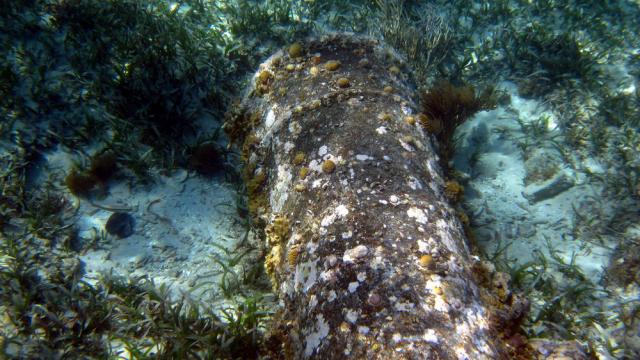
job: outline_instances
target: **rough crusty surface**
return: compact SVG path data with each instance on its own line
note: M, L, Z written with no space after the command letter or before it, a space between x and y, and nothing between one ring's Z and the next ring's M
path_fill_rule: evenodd
M279 352L289 358L446 359L493 359L526 357L526 345L510 345L500 328L509 328L508 323L520 319L526 311L526 301L514 300L505 288L500 296L478 284L478 278L486 277L490 288L492 274L471 255L459 219L443 193L444 181L432 139L406 117L416 115L415 90L409 78L410 70L392 51L372 40L340 35L304 42L304 56L291 58L285 50L275 54L259 68L246 95L226 125L228 133L237 135L234 141L244 148L252 214L256 224L263 225L266 256L265 266L280 299L281 307L274 330L281 346ZM302 180L300 171L309 173Z

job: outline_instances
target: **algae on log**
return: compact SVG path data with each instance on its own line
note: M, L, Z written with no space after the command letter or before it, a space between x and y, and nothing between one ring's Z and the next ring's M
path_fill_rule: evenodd
M289 358L374 358L495 359L525 356L529 350L525 340L507 341L516 335L528 303L524 299L507 291L505 278L470 254L461 224L443 192L445 183L431 137L423 132L415 118L417 108L407 66L393 52L374 40L335 35L305 43L302 56L280 51L262 64L243 100L232 111L224 127L232 140L242 146L251 217L264 229L266 260L264 265L282 305L276 326L283 353Z

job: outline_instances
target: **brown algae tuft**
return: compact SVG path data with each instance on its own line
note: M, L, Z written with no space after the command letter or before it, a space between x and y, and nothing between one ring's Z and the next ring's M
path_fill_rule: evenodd
M270 224L266 226L265 231L267 241L271 248L265 259L265 269L271 280L274 287L277 286L277 269L283 264L284 252L284 247L291 231L290 224L288 217L284 215L278 215Z
M334 71L340 68L341 64L341 62L336 60L330 60L326 62L324 66L326 70L330 71Z
M268 84L270 80L271 80L273 76L269 71L265 70L261 72L260 73L258 76L259 82L262 84Z
M350 85L349 79L345 78L346 77L342 77L337 80L337 85L341 88L348 88Z
M75 166L65 178L65 184L71 193L76 196L89 196L97 187L105 191L107 182L115 176L118 172L117 157L112 152L107 152L93 156L89 165L88 169L82 170Z
M413 116L406 116L405 119L405 121L407 124L412 126L415 125L416 121L415 117Z
M302 44L298 42L296 42L289 46L288 52L290 57L293 58L297 58L303 56L304 50Z
M329 160L325 160L322 164L322 171L325 173L331 173L335 170L336 166L335 162L331 161L333 160L327 159Z
M303 163L305 161L306 157L304 153L300 151L296 153L293 159L293 164L295 165L299 165Z
M419 262L421 266L426 268L430 267L433 263L433 259L431 255L428 254L426 255L421 256Z
M290 233L290 222L287 216L283 215L280 215L275 217L272 223L267 226L265 230L269 244L274 245L283 244L287 239Z
M446 197L451 201L455 203L455 202L459 202L461 200L464 193L464 188L458 182L454 180L450 180L445 182L444 192Z
M302 181L303 180L306 178L310 171L308 167L302 167L299 172L299 177Z
M442 131L443 127L441 120L436 118L431 118L421 112L418 116L418 120L422 127L430 133L436 135L438 135Z
M270 88L274 78L274 75L270 72L266 70L263 70L258 76L258 78L256 82L256 93L260 96L261 96L270 92Z
M293 245L289 250L287 257L290 267L294 267L296 265L299 254L301 249L301 245Z
M74 195L79 196L87 196L93 189L97 182L95 178L89 175L85 174L81 172L77 169L73 169L65 179L65 183L70 192Z
M383 113L378 116L378 118L382 121L387 122L392 120L392 115L388 113Z

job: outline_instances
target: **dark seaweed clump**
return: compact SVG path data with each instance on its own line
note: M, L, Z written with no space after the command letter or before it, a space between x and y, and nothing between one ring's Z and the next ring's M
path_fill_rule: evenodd
M421 102L423 114L427 116L419 120L427 130L435 135L442 147L442 155L448 159L452 154L453 149L451 141L456 128L469 118L479 111L494 108L496 104L496 100L493 88L490 87L481 92L477 92L473 86L467 85L457 86L446 80L440 80L430 89L422 94Z
M636 242L626 246L619 246L615 251L614 255L611 257L610 264L607 270L607 279L610 283L622 286L627 286L633 283L640 284L640 244Z
M65 178L65 183L70 192L76 196L87 197L91 195L99 189L103 194L107 188L108 182L116 176L118 172L118 166L117 159L114 153L110 152L103 152L93 156L88 167L84 169L77 165L72 168L70 172Z
M202 151L193 153L200 160L191 162L189 148L199 138L218 144L216 127L228 101L235 93L244 74L239 69L253 67L261 55L221 35L231 27L238 34L254 27L270 33L274 7L269 4L254 7L195 0L178 3L176 8L164 1L105 0L7 1L0 16L0 45L3 55L0 60L0 262L0 358L112 358L124 349L136 358L225 358L254 357L259 346L259 333L267 315L259 297L246 297L219 313L186 297L177 301L170 300L168 289L139 278L124 280L107 276L93 286L81 280L82 267L75 257L88 246L99 246L106 235L96 230L95 238L80 242L73 222L77 209L63 189L84 197L105 193L112 179L128 178L134 183L151 181L157 172L183 167L209 173L219 170L223 152ZM76 157L76 163L66 174L56 168L42 171L43 154L58 145ZM279 22L295 24L289 1L280 1ZM118 236L126 236L132 228L128 220L111 231ZM222 11L230 15L241 23L224 23L217 17ZM224 294L235 295L238 288L229 286ZM288 31L281 31L283 40L295 35ZM121 343L123 349L113 349L113 343ZM102 148L93 154L86 149ZM254 23L261 16L261 26ZM207 123L205 131L198 127Z
M0 273L0 301L3 305L3 323L0 340L0 352L4 358L16 359L37 358L111 358L126 350L135 358L256 358L258 345L256 332L260 323L266 315L259 306L258 299L253 298L224 310L223 315L217 315L212 309L199 305L185 296L177 301L171 301L168 287L155 285L152 281L144 277L125 279L105 274L96 287L81 280L82 267L80 261L66 257L47 260L33 256L24 246L39 246L33 238L21 238L22 244L12 241L2 242L0 250L11 258L3 261ZM113 348L116 343L122 344L120 348Z
M5 126L0 130L10 132L13 128L36 140L46 135L52 138L48 144L60 143L72 151L77 151L90 144L107 142L111 151L110 156L116 157L128 174L139 181L151 180L153 168L168 169L185 164L180 147L194 135L198 121L206 117L213 124L231 95L223 78L233 67L224 57L219 45L220 36L206 24L216 23L215 12L209 3L193 2L189 11L181 13L172 10L165 1L64 1L10 2L3 11L3 29L8 29L7 33L0 35L6 57L0 61L0 105ZM108 175L109 166L93 169L96 180L102 183Z
M515 32L510 46L505 47L505 52L512 69L519 75L519 89L521 94L529 96L540 96L572 81L578 80L588 84L593 82L599 74L599 70L596 66L604 55L600 53L588 52L572 32L555 33L550 29L538 23L533 23L524 31Z

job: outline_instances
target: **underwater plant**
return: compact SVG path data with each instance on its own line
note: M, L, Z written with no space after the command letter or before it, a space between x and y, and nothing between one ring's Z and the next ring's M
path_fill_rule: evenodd
M64 180L65 184L70 192L74 195L81 197L88 197L97 190L103 192L106 190L108 182L116 176L119 170L117 157L113 152L107 151L100 151L91 157L89 165L82 169L80 164L75 164L67 175Z
M74 195L84 197L88 196L95 186L97 182L94 178L86 174L83 174L78 168L73 168L70 172L65 178L65 183L69 191Z
M11 34L0 35L8 57L0 62L5 97L0 102L6 120L0 132L8 134L15 128L24 128L29 136L62 144L72 152L87 145L106 141L111 143L111 151L130 175L140 176L142 183L149 178L135 160L152 148L153 154L145 163L147 169L152 165L160 168L173 166L181 143L194 133L195 123L205 117L214 120L221 114L237 79L221 80L234 67L223 55L219 48L220 37L209 25L218 21L210 1L189 1L177 7L163 1L138 2L134 1L104 1L82 0L16 3L6 9L10 17L3 17L3 28L11 29Z
M80 261L69 258L56 250L52 259L42 256L45 249L32 237L6 237L0 244L0 299L2 303L3 318L0 330L0 354L9 358L65 357L70 358L107 358L120 354L125 349L132 354L145 354L161 358L182 358L186 356L198 358L235 358L258 352L265 321L270 312L265 309L263 296L257 294L243 298L235 298L233 304L215 310L185 296L171 301L167 285L156 286L151 280L144 277L125 279L105 272L94 286L82 280Z
M599 73L597 65L604 56L604 52L587 51L587 46L579 41L572 32L565 32L556 34L543 24L534 22L524 31L514 31L515 36L511 39L514 43L508 42L504 50L512 70L521 76L522 80L518 81L521 95L538 96L545 94L561 84L567 84L571 80L580 80L585 84L592 83Z
M428 76L434 72L439 64L447 55L449 46L453 39L453 33L447 21L433 4L424 4L417 7L409 7L403 0L376 0L377 7L376 20L380 24L377 28L381 36L387 43L405 54L413 67L419 83L426 83Z
M114 153L106 151L95 155L91 158L90 164L87 173L98 181L103 183L106 182L114 176L118 170L117 159L116 155Z
M470 85L456 86L450 82L445 80L440 80L432 87L427 91L423 93L421 98L422 114L418 116L418 120L425 129L436 137L442 147L442 155L448 159L452 154L452 141L453 135L457 127L470 117L479 111L495 107L494 89L490 87L479 93Z

